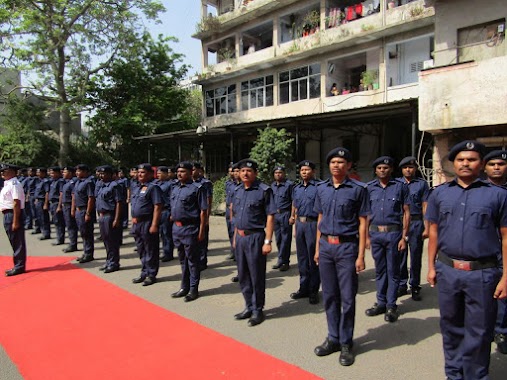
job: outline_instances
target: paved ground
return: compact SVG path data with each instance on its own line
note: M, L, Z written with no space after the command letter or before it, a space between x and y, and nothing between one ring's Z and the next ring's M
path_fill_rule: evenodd
M102 243L96 243L96 261L81 265L85 270L151 302L283 360L296 365L325 379L428 379L444 378L439 318L435 290L423 285L423 302L414 302L407 295L399 301L401 316L398 322L391 324L385 323L382 316L370 318L365 316L364 310L372 305L375 300L375 286L372 256L367 251L367 269L360 276L355 335L356 364L346 368L339 365L337 353L321 359L313 354L314 347L322 342L327 333L326 320L322 305L311 305L305 300L292 301L288 295L298 289L298 275L294 245L290 271L284 273L271 269L271 265L276 262L276 252L271 254L268 262L266 316L266 321L258 327L248 327L245 321L235 321L232 316L243 309L244 305L238 284L231 283L230 279L236 272L234 261L224 259L228 251L228 242L224 217L212 217L209 262L209 267L202 275L199 300L186 304L180 299L172 299L169 294L179 289L180 269L178 262L162 263L157 284L147 287L132 284L130 280L138 275L140 266L132 239L125 230L125 244L122 248L122 270L111 274L103 274L97 269L104 263L105 253ZM52 247L49 241L41 242L27 232L29 255L34 256L62 255L60 247ZM0 380L17 380L22 378L6 352L0 346ZM492 350L491 379L504 379L507 372L507 357ZM12 252L3 231L0 235L0 254L7 254Z

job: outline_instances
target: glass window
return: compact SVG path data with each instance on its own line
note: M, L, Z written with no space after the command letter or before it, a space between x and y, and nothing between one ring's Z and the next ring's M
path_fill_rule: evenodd
M282 72L279 74L280 84L279 88L280 92L280 104L284 104L297 101L320 97L320 64L316 63L311 65L293 69L289 71Z
M233 113L237 111L236 102L236 85L235 84L224 87L217 88L213 90L209 90L205 92L206 97L205 101L206 107L206 116L211 117L222 114Z
M245 110L273 105L273 75L257 78L242 83L241 104L242 110ZM267 100L268 93L270 98Z

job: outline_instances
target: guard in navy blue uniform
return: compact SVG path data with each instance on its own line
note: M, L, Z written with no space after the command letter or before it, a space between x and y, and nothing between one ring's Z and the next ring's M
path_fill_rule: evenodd
M100 231L107 255L106 262L100 269L107 273L111 273L120 270L120 246L122 230L121 215L122 209L121 205L125 198L124 192L120 185L115 181L113 181L113 168L107 164L99 168L99 174L102 184L96 196L96 207L99 218L99 225Z
M400 278L400 265L402 253L406 248L410 219L408 189L406 185L391 178L394 164L394 160L386 155L376 159L372 164L377 178L367 184L371 212L369 220L369 238L366 243L367 248L370 248L375 262L377 293L377 301L374 306L366 310L366 316L374 316L386 313L384 319L388 322L395 322L399 316L396 303Z
M440 325L443 341L446 377L451 380L464 379L489 379L490 354L497 312L497 299L505 299L507 295L507 246L504 241L507 237L507 201L506 190L478 178L483 169L484 146L477 142L468 140L455 145L450 151L448 157L453 164L456 178L450 182L440 185L433 190L428 201L426 218L429 222L428 265L428 281L432 287L437 285L440 313ZM498 258L501 254L503 263L503 272L498 269Z
M83 255L76 260L81 263L89 262L94 260L94 237L93 232L94 228L95 208L95 186L93 177L89 175L90 170L88 166L84 164L80 164L76 166L77 180L73 190L71 215L75 218L83 243Z
M41 232L35 204L35 199L34 195L37 184L40 180L36 174L36 168L31 167L28 171L29 176L26 182L25 190L25 194L28 199L28 202L30 206L30 212L25 214L27 215L25 228L28 229L34 228L34 231L32 231L32 234L37 234Z
M272 189L266 185L257 180L257 163L249 159L245 159L238 162L242 184L236 187L231 207L235 230L234 240L238 270L239 280L246 307L243 311L235 315L235 319L240 320L249 318L248 326L256 326L265 320L263 310L265 303L266 269L267 256L271 251L272 236L274 228L274 215L276 211Z
M62 178L61 171L61 167L56 166L49 168L51 180L50 184L49 195L48 193L50 208L50 213L52 220L54 226L56 231L56 241L51 244L55 246L64 244L65 234L65 223L62 209L60 207L59 209L60 193L65 182L66 181Z
M153 180L154 174L152 166L148 163L144 163L139 165L137 169L138 185L132 188L133 192L131 197L132 230L142 265L141 275L131 281L134 283L143 283L143 286L149 286L155 283L159 268L159 227L160 219L163 207L163 201L162 192Z
M289 296L293 299L297 299L309 297L310 304L317 304L319 301L318 293L320 285L320 278L319 269L314 259L316 243L318 213L314 210L314 206L318 181L315 180L315 165L312 161L304 160L298 164L301 182L294 186L292 196L292 210L289 224L296 224L296 248L300 278L298 290Z
M19 168L17 166L8 164L1 164L0 169L2 176L3 184L0 194L0 209L3 214L3 219L5 231L13 250L13 256L14 268L5 271L5 276L14 276L24 273L26 268L26 247L24 223L24 214L23 210L25 205L25 196L23 188L16 177L16 173Z
M213 186L212 182L204 177L204 172L201 164L197 162L193 164L193 168L192 175L194 182L201 185L205 191L207 200L208 206L206 214L206 219L204 235L204 240L199 242L200 258L200 269L203 270L207 269L207 260L209 240L209 217L211 212L213 195Z
M120 168L118 172L118 177L117 181L122 187L125 193L125 201L122 202L122 228L124 229L128 228L128 222L129 218L128 213L128 190L130 186L130 181L126 176L126 169Z
M177 171L178 183L173 185L171 189L170 203L171 209L171 219L173 223L173 238L181 265L182 275L180 290L170 295L174 298L184 297L185 302L190 302L196 300L199 296L198 290L200 279L200 255L199 242L205 241L205 229L208 213L208 209L207 190L200 184L192 180L192 173L193 165L189 162L182 162L178 164Z
M169 168L166 166L159 166L157 169L157 179L156 183L161 189L164 202L163 203L163 210L161 215L160 228L160 237L162 241L162 248L163 252L160 258L161 262L168 262L174 259L174 244L172 234L172 223L170 219L171 212L170 203L171 187L173 183L169 178Z
M496 150L487 154L484 159L485 167L485 172L489 182L507 189L507 150ZM507 299L498 299L498 308L497 319L495 327L495 336L494 340L497 345L498 351L503 354L507 354ZM502 264L501 255L499 258L500 268Z
M72 195L75 183L77 182L77 178L75 176L75 167L68 166L63 168L63 175L64 183L60 191L59 208L63 213L64 221L68 236L69 243L67 247L63 249L63 252L68 253L77 251L77 238L78 230L76 221L72 214Z
M367 217L369 213L368 194L365 184L349 178L348 173L352 165L352 155L347 149L339 147L328 153L326 160L332 178L318 184L314 209L318 214L318 220L317 243L315 253L315 260L319 267L322 282L323 300L326 313L328 328L328 335L322 345L316 347L314 351L317 356L325 356L337 351L341 350L339 361L342 366L351 366L355 359L352 349L353 345L353 334L355 322L355 300L358 288L358 273L365 269L364 255L367 230Z
M46 240L50 239L50 227L49 204L49 194L50 181L47 177L47 168L37 168L37 175L39 179L34 191L35 205L37 212L40 227L42 235L38 240Z
M274 169L274 177L275 181L270 185L274 196L276 210L274 231L278 252L278 257L277 264L273 265L272 269L278 269L281 271L287 271L289 268L291 248L292 238L292 224L289 223L289 219L291 215L292 195L292 191L294 185L292 181L286 179L285 174L285 168L281 166L276 166Z
M239 183L239 169L236 164L231 163L228 169L228 173L229 177L225 183L226 201L226 205L225 216L227 228L231 249L230 254L226 257L229 259L235 259L234 251L233 247L234 225L233 226L230 210L230 205L232 201L232 197L234 193L235 188Z
M423 247L423 237L427 237L427 229L425 228L424 215L426 209L429 192L429 187L426 181L416 177L416 172L418 167L417 162L415 157L409 156L402 159L399 164L402 171L403 176L396 179L407 185L409 193L410 213L410 224L408 238L408 246L406 250L402 252L400 268L400 284L398 290L398 298L408 293L407 286L409 278L408 263L408 251L410 248L410 283L412 300L421 301L421 289L420 284Z

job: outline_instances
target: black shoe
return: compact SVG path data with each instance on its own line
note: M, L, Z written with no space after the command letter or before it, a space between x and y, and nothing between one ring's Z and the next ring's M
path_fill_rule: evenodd
M174 298L178 298L185 297L189 292L189 290L187 289L181 289L176 292L171 294L171 297Z
M208 265L206 264L202 264L204 265L200 265L199 269L201 272L207 269L208 267Z
M497 345L497 349L500 353L505 354L507 354L507 336L504 334L499 333L501 334L496 334L494 340Z
M62 251L65 253L75 252L78 251L77 247L71 246L69 246L65 248Z
M104 273L112 273L120 270L120 268L118 267L108 267L104 269Z
M265 320L264 313L261 311L255 311L257 312L253 312L251 317L248 321L248 326L252 327L260 324Z
M235 283L238 282L239 282L239 277L237 276L235 276L231 278L231 282Z
M282 264L279 268L280 271L283 272L288 271L290 268L289 264Z
M51 243L52 246L57 246L62 245L65 243L63 242L57 242L59 241Z
M404 296L408 294L408 292L407 287L400 286L398 289L397 294L397 296L398 298Z
M318 304L320 300L319 299L319 294L317 293L311 293L309 296L309 303L313 305L316 304Z
M295 300L297 299L306 298L310 295L308 293L303 291L300 288L299 290L295 292L290 294L290 298Z
M169 262L173 260L174 258L175 257L163 256L160 258L161 263L162 262Z
M188 294L184 297L184 302L191 302L195 300L199 297L199 293L198 293L197 289L191 289Z
M52 238L48 236L42 236L38 238L40 239L39 240L43 241L44 240L49 240Z
M280 263L278 263L274 265L273 264L272 269L278 269L283 265Z
M421 301L422 299L420 292L421 294L421 288L419 287L413 287L411 290L411 294L412 300L417 301Z
M232 252L230 253L226 256L226 259L230 260L234 259L234 255Z
M316 347L315 346L314 353L318 356L326 356L332 354L332 353L340 351L340 344L333 342L327 337L326 337L325 341L320 345Z
M145 281L146 277L142 275L139 276L139 277L132 279L132 283L136 284L141 283Z
M87 256L89 257L83 257L79 259L78 260L80 264L81 262L81 264L89 262L94 261L94 257Z
M157 281L156 277L152 276L148 276L144 281L142 285L143 286L149 286L155 284Z
M399 315L396 308L388 308L386 312L384 318L386 322L388 322L392 323L396 322L399 316Z
M99 267L100 272L101 271L105 271L107 268L107 264L105 264Z
M339 363L343 366L349 366L353 364L355 360L355 359L354 355L352 351L352 347L348 345L342 345L341 348L341 353L339 359Z
M252 315L252 311L247 308L246 308L241 312L239 313L234 315L234 319L238 320L242 320L250 318Z
M25 273L25 269L21 268L13 268L5 271L5 276L9 277L11 276L15 276L20 274Z
M31 234L34 235L42 233L41 232L41 230L34 230L36 231L32 231Z
M376 302L372 307L366 310L365 313L368 316L378 316L376 315L384 314L386 311L386 306L379 306Z

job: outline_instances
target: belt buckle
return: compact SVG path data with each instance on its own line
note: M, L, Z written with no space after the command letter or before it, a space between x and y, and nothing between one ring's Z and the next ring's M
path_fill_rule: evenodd
M378 227L378 231L381 232L388 232L388 226L376 226Z
M246 236L244 230L242 230L238 229L237 231L240 236L244 237Z
M340 244L340 241L339 236L334 236L328 235L327 238L328 243L331 244L336 245Z
M467 271L471 271L471 263L469 262L457 260L453 260L453 268L460 270Z
M183 225L184 224L180 221L175 221L174 224L179 227L182 227Z
M307 217L305 216L301 216L300 218L299 216L299 221L304 223L307 222Z

